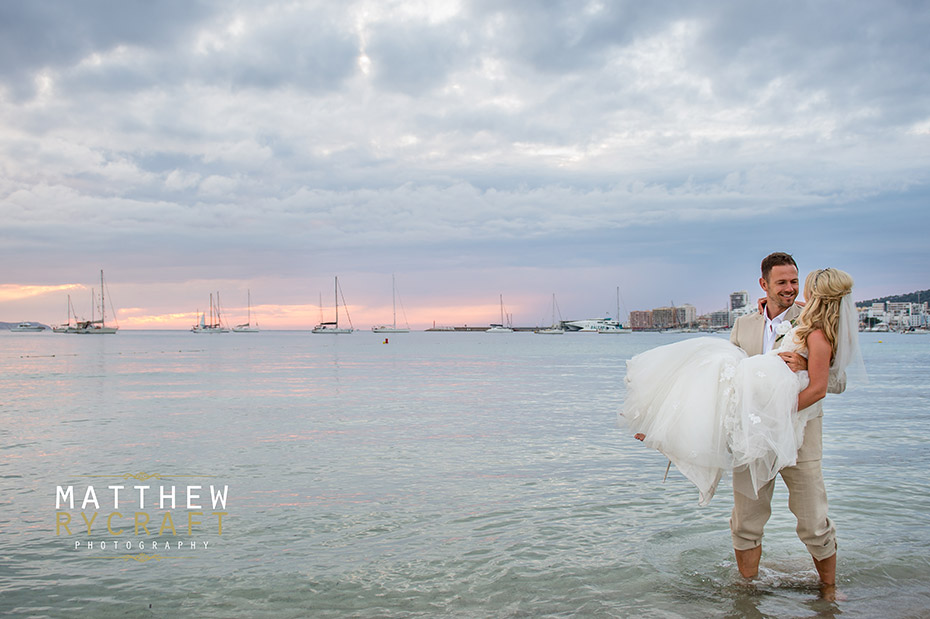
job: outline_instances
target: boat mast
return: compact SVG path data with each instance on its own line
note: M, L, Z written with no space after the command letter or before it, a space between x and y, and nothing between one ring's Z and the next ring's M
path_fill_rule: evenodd
M393 328L396 329L396 293L395 280L395 276L396 275L392 274L392 294L393 316Z
M335 307L335 325L338 330L338 277L335 277L334 293Z
M100 272L101 286L101 327L105 327L105 299L103 273L102 268Z

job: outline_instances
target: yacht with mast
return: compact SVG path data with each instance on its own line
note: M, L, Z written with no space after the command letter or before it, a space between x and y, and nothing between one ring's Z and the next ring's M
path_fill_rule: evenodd
M118 324L114 326L106 324L106 301L105 296L106 286L103 271L101 268L100 275L101 284L100 305L100 319L95 319L93 312L94 308L92 303L92 320L78 321L73 329L64 331L67 333L86 334L115 334L119 328ZM92 290L92 295L95 304L96 298L95 294ZM115 309L113 312L115 317ZM113 309L111 304L111 310Z
M397 326L396 307L396 288L394 275L392 275L392 295L393 317L392 325L373 326L372 331L376 333L407 333L410 331L408 323L406 328ZM405 325L406 323L406 316L405 318Z
M67 297L68 301L67 306L67 323L51 327L54 333L72 333L76 328L71 322L72 316L74 316L75 322L77 322L77 318L74 312L70 294Z
M260 331L257 321L253 326L251 322L251 309L250 290L248 290L248 317L246 323L236 325L232 329L233 332L238 333L255 333Z
M617 288L617 306L616 321L612 321L606 320L595 327L598 333L603 334L623 334L630 333L631 329L624 329L620 321L620 298L619 285Z
M535 330L535 333L540 334L564 334L565 332L561 325L561 314L559 322L556 322L555 317L557 309L557 306L555 294L553 292L552 299L552 322L550 327Z
M486 330L487 333L512 333L513 329L508 326L505 326L504 315L504 311L502 297L501 293L500 298L501 324L491 324L489 329Z
M216 304L214 306L213 293L210 294L210 319L207 323L205 313L200 313L199 322L191 327L191 332L202 334L229 333L229 329L223 326L221 316L219 298L219 293L217 292Z
M327 322L322 321L315 327L311 331L311 333L318 334L343 334L352 333L354 329L351 322L345 302L343 297L343 305L346 309L346 316L350 326L347 328L339 326L339 299L341 295L341 290L338 283L338 277L335 277L334 291L335 301L335 321Z

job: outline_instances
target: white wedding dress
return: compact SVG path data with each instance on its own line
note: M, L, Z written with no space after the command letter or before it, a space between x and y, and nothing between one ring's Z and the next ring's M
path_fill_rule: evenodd
M816 407L797 412L797 395L808 383L807 372L793 373L776 352L794 351L806 356L808 352L794 341L792 329L781 339L781 347L767 354L749 357L739 348L723 339L708 337L694 338L649 350L627 361L626 398L620 420L635 433L645 433L644 443L666 455L699 490L699 503L704 506L711 500L723 471L746 468L751 474L752 488L735 488L755 498L759 488L773 478L781 468L795 464L807 421L818 413Z

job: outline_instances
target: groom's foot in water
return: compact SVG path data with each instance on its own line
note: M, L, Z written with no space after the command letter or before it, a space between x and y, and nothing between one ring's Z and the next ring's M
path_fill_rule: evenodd
M844 599L837 591L835 585L827 585L821 582L820 587L820 599L830 602L835 602Z
M760 545L748 550L739 550L735 549L735 553L738 569L740 573L744 578L749 579L755 578L758 574L758 569L761 557L762 549Z
M842 595L837 592L835 587L836 553L824 560L813 559L815 567L818 573L820 580L820 595L821 599L832 602L845 599Z

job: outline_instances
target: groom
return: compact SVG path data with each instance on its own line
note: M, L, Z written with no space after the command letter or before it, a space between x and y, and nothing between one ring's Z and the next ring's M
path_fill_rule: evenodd
M796 465L782 469L780 473L789 491L789 508L797 518L797 534L810 552L822 584L831 588L835 585L836 545L834 524L827 514L828 507L821 466L822 450L822 416L821 401L811 406L816 408L816 415L806 425L804 439L799 451ZM732 329L730 341L750 355L763 354L779 346L781 338L777 325L796 320L802 309L795 303L799 290L798 268L791 255L777 251L762 260L760 284L766 295L762 312L738 318ZM743 577L752 578L757 575L762 549L763 528L771 514L771 503L775 482L774 478L758 490L758 498L754 499L734 491L734 506L730 523L738 569ZM806 369L806 359L793 353L780 353L792 370ZM747 477L748 471L733 471L734 488ZM838 386L832 385L832 392L843 391Z

